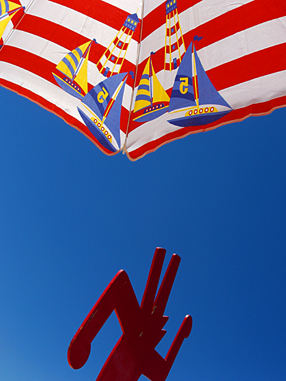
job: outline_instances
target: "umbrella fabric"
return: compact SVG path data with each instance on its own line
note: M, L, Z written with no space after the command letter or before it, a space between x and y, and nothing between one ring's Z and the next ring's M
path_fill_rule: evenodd
M286 5L279 0L243 0L236 2L229 0L119 0L88 2L77 0L18 0L12 1L0 0L0 34L2 47L0 51L0 84L28 98L62 118L85 135L103 151L110 155L124 150L132 161L170 141L195 133L208 130L240 120L252 115L263 115L286 105Z

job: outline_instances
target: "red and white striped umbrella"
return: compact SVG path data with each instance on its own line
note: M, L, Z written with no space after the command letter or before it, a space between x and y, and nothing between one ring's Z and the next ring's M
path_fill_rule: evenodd
M57 115L84 134L108 155L123 151L134 161L170 141L195 133L208 130L244 119L251 115L263 115L286 105L286 3L280 0L242 0L235 2L228 0L134 0L85 1L78 0L0 0L0 84L28 98Z

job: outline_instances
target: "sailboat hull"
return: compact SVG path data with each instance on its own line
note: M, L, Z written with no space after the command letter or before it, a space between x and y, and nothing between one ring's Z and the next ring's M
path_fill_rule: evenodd
M83 121L97 141L105 148L111 152L113 153L118 151L118 148L115 147L101 131L94 121L89 118L79 107L78 109L79 113ZM105 128L106 130L106 125Z
M71 81L68 77L64 77L62 78L57 75L53 73L54 78L57 83L64 91L77 98L81 100L82 100L85 95L84 91L80 88L78 84L73 81Z
M181 127L190 127L206 125L216 121L228 114L232 109L222 106L218 105L214 107L210 105L204 105L199 108L193 107L188 110L185 109L181 111L177 111L169 114L171 116L173 113L174 117L177 113L177 118L170 119L167 121L171 124ZM215 111L209 111L213 109ZM209 110L206 113L205 110Z
M148 122L152 120L157 118L167 112L168 107L168 103L166 102L157 102L159 103L155 103L151 106L145 108L134 115L133 121L140 122L138 123L144 122Z

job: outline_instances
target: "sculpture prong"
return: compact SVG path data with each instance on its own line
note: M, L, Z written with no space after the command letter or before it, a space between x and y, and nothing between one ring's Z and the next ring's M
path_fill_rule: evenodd
M149 273L148 279L146 285L141 304L141 308L146 314L150 314L152 311L155 298L157 290L162 269L163 263L165 258L166 250L162 248L156 248L154 255Z
M153 311L154 309L154 314L163 315L169 298L170 294L176 275L180 262L180 258L177 254L173 254L170 261L164 277L160 287L156 298L155 301Z

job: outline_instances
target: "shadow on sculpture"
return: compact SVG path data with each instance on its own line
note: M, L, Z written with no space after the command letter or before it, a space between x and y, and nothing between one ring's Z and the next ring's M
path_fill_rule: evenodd
M108 286L92 309L71 341L68 351L68 361L71 367L75 369L81 368L86 362L89 356L92 342L114 309L119 320L123 333L105 363L96 380L101 381L137 381L142 374L153 381L162 381L166 379L184 339L188 337L192 328L192 319L189 314L185 317L165 358L159 355L155 348L164 336L166 332L163 328L168 319L164 312L180 262L180 256L173 254L160 287L156 295L166 251L158 247L155 252L141 304L139 305L133 289L127 274L124 270L119 271Z

